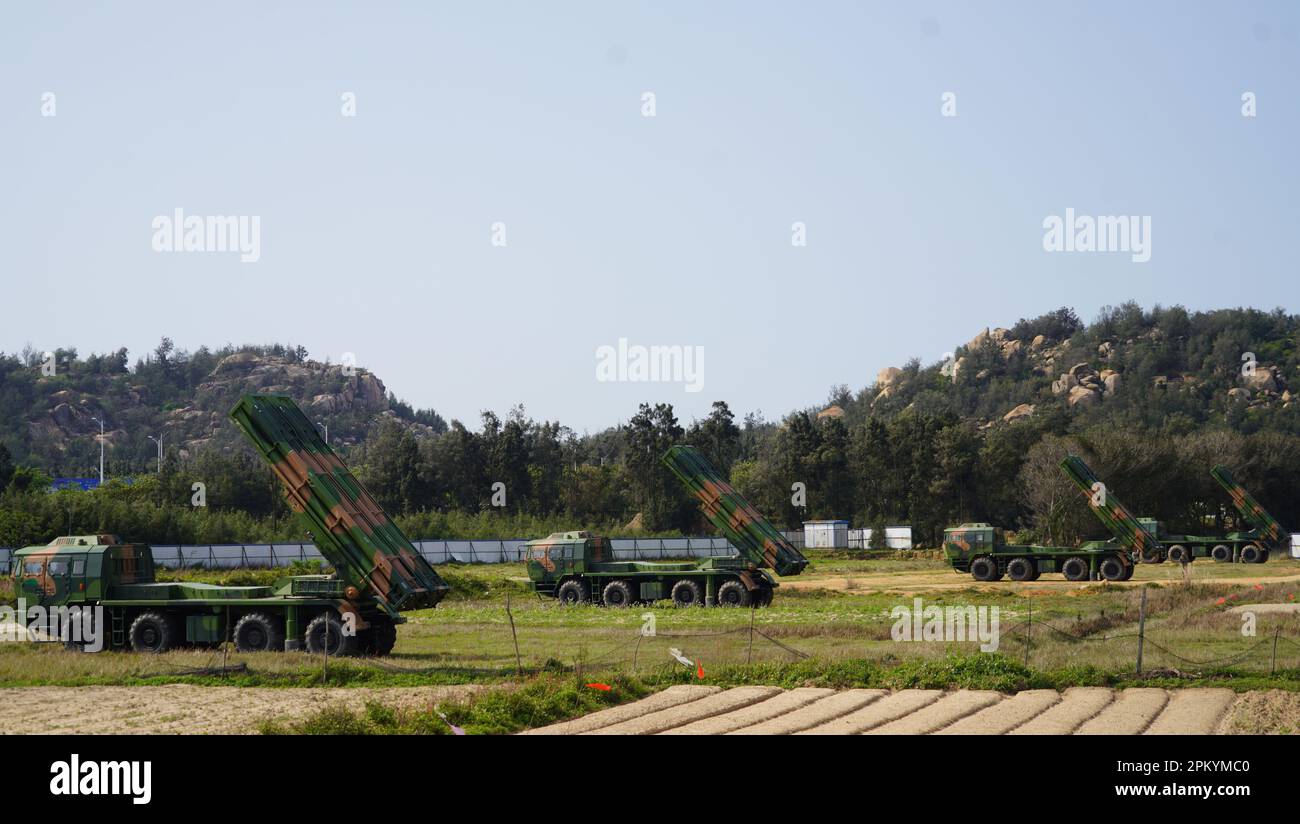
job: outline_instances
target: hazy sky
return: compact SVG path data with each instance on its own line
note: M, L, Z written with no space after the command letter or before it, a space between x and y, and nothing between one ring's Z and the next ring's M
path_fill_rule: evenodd
M529 413L583 430L626 420L641 400L672 401L686 423L718 399L774 417L822 400L831 384L869 385L879 369L916 356L929 363L982 330L1070 304L1088 321L1107 303L1297 308L1297 148L1300 144L1300 6L1294 3L472 3L130 3L7 4L0 14L0 266L5 305L0 350L75 346L83 355L128 346L135 360L168 334L184 349L244 342L294 342L336 362L349 351L400 397L476 426L479 410L524 403ZM1082 214L1150 217L1151 260L1135 264L1128 253L1045 252L1043 220L1071 208ZM704 347L703 391L691 393L680 383L598 382L596 350L619 342ZM154 251L154 217L183 213L259 217L260 260L242 264L237 253ZM1257 116L1242 117L1242 93L1256 94ZM807 246L791 245L793 223L805 223ZM944 92L955 93L957 117L942 114ZM343 94L355 94L355 117L343 116ZM506 246L493 245L493 223L504 223ZM654 93L654 117L643 116L643 93Z

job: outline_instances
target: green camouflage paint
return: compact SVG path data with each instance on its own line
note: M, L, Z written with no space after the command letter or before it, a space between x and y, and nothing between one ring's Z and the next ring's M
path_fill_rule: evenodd
M720 477L698 450L688 445L676 445L667 451L661 459L699 502L704 515L744 557L757 567L773 569L780 576L799 575L809 562L785 537L724 479Z
M283 395L245 395L232 409L230 417L269 464L284 487L288 503L305 520L315 546L356 593L348 596L371 596L394 619L399 611L434 607L450 589L320 435L293 400Z

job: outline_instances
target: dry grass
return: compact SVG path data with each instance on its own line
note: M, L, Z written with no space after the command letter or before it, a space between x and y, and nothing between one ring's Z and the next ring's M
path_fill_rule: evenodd
M1239 696L1224 722L1223 731L1236 734L1300 734L1300 693L1283 690L1268 690L1245 693Z

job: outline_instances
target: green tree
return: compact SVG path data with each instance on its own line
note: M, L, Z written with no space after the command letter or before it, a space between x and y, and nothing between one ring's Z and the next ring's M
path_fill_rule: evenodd
M662 455L672 446L681 442L684 434L670 404L657 404L653 406L643 403L626 428L628 473L634 499L639 507L645 527L653 531L676 529L685 531L694 519L684 492L675 476L661 462Z

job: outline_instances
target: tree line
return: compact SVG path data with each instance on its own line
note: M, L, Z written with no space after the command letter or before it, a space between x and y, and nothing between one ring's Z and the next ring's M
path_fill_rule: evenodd
M982 520L1014 530L1016 540L1064 543L1104 536L1056 464L1068 451L1082 455L1131 511L1161 519L1171 530L1193 533L1236 526L1228 500L1207 472L1223 462L1288 529L1300 528L1300 506L1289 493L1300 486L1300 407L1281 386L1299 364L1300 321L1287 313L1237 309L1203 313L1123 304L1086 326L1066 307L1013 325L1005 339L1042 340L1062 353L1050 369L1023 347L998 347L986 337L956 351L965 364L959 373L913 361L886 387L833 387L825 404L792 412L777 422L752 413L739 420L722 400L702 419L684 423L670 404L642 404L625 424L581 437L558 422L533 420L520 405L502 416L486 411L474 428L424 409L418 413L439 426L410 426L414 412L382 417L343 454L381 503L413 537L526 537L560 529L589 528L613 534L703 534L712 530L659 457L674 443L690 443L780 528L798 528L804 520L844 518L859 526L911 525L917 543L936 546L946 526ZM202 451L182 462L170 449L161 470L97 492L46 494L39 467L0 453L0 546L40 542L73 527L161 543L253 542L301 538L268 468L243 445L233 449ZM1124 387L1095 405L1072 405L1051 387L1054 379L1075 360L1119 372ZM1245 351L1278 376L1267 403L1244 403L1228 393L1245 384L1240 370ZM1032 404L1033 413L1010 423L1000 418L1017 404ZM192 483L206 484L207 507L190 506Z

